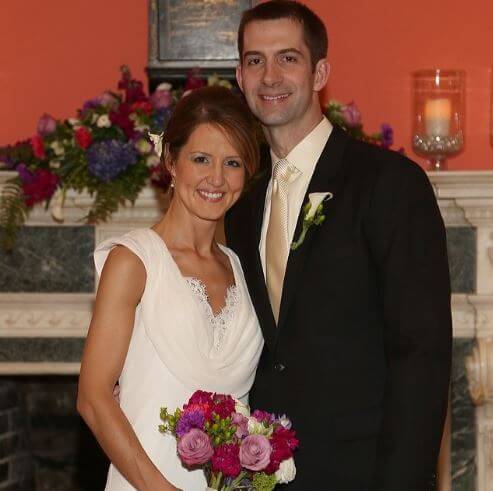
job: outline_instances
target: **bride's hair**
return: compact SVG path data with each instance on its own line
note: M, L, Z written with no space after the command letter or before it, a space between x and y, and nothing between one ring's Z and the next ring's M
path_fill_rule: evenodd
M179 101L175 107L164 134L164 147L163 158L169 158L176 162L180 150L184 146L195 129L201 124L209 124L218 126L226 133L227 137L238 152L244 163L248 177L253 176L258 168L259 164L259 150L256 135L256 125L248 107L241 97L229 89L218 86L212 86L193 90Z

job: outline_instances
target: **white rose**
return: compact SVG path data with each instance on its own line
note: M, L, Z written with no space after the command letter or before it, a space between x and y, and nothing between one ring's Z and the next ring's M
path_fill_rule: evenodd
M270 427L266 428L263 423L258 421L257 419L253 417L249 417L248 420L248 433L251 434L256 434L263 435L267 437L269 437L272 435L273 431L272 427Z
M240 414L248 418L249 416L250 418L250 412L249 407L240 401L239 400L235 400L235 412Z
M99 116L96 123L97 127L101 128L106 127L106 128L111 126L111 122L109 116L106 114L102 114L104 115Z
M52 160L51 162L50 160L49 167L52 169L59 169L61 165L61 162L56 160Z
M311 206L307 214L306 219L312 218L315 214L319 206L326 198L330 199L334 196L329 192L317 192L315 193L309 193L309 201Z
M139 153L144 154L146 154L151 152L153 148L151 144L145 139L141 138L135 143L135 147Z
M293 457L289 459L285 460L280 463L279 469L275 472L275 476L278 482L282 484L286 484L290 482L295 479L296 473L296 469Z
M82 125L79 119L75 118L69 118L68 121L71 126L75 129L77 129L82 126Z
M163 82L156 87L156 91L160 91L161 90L165 91L169 91L172 89L172 85L170 83L166 82Z
M55 140L50 144L50 148L54 151L55 155L60 156L64 155L65 151L63 147L60 143L60 142Z

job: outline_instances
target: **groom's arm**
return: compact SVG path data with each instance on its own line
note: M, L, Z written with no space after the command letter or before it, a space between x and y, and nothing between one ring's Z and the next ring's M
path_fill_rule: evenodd
M385 324L385 344L388 366L384 404L384 418L378 446L376 479L373 491L427 491L434 488L433 484L447 404L451 361L451 333L450 288L445 229L432 188L424 172L417 166L394 154L395 168L385 167L375 186L368 226L368 234L374 257L378 266Z

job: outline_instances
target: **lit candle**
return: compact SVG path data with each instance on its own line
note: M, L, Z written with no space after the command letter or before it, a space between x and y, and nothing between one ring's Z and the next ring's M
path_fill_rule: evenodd
M448 136L450 131L451 109L451 103L450 99L444 98L438 99L430 99L426 101L424 112L426 132L428 136L435 136L444 137Z

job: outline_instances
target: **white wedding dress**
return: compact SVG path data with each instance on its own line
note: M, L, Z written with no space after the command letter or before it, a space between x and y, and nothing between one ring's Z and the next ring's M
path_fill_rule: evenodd
M208 302L204 285L197 278L184 278L162 239L151 229L137 229L121 237L106 240L97 247L94 253L96 268L99 275L110 250L117 245L123 245L139 257L146 269L146 284L141 301L137 307L133 331L128 351L120 378L120 405L148 456L167 479L178 488L188 491L204 491L206 483L201 470L190 471L182 466L176 453L175 437L158 432L160 407L167 406L171 411L182 406L196 389L232 395L246 403L263 345L263 340L258 322L247 288L239 260L230 249L220 246L223 252L229 256L236 283L228 289L224 309L215 316ZM106 486L106 491L126 491L134 489L112 464L109 470Z

